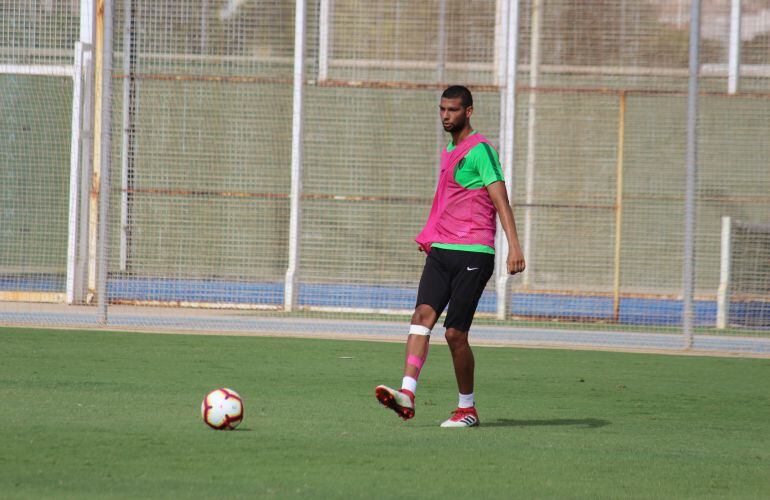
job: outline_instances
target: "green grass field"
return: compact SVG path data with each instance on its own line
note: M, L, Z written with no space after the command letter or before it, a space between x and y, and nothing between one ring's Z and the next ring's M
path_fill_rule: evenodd
M690 357L576 351L476 348L478 403L482 427L457 431L437 427L457 402L447 347L435 345L421 379L415 420L404 423L376 403L372 388L379 383L396 384L400 378L403 345L371 342L18 329L0 329L0 496L8 498L179 497L442 498L644 498L757 498L770 496L770 395L770 360ZM199 417L199 404L206 391L222 386L234 387L245 398L246 418L237 432L208 430Z

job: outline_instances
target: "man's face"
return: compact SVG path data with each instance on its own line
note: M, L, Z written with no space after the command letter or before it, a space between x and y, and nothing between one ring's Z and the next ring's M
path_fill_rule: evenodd
M450 133L456 131L462 130L468 121L472 113L472 106L464 108L460 98L441 98L440 105L440 117L445 131Z

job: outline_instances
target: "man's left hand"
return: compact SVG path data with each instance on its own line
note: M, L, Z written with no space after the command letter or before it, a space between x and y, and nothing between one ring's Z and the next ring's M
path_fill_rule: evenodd
M511 275L519 273L523 271L526 267L523 255L519 248L511 248L509 251L507 261L507 267L508 271Z

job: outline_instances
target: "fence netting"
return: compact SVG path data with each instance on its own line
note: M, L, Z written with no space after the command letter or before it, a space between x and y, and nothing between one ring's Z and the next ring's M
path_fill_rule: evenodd
M71 65L79 25L78 4L70 2L3 0L0 4L0 296L5 300L27 300L42 297L49 300L63 301L66 276L68 221L68 186L69 180L73 81L67 74L67 65Z
M341 330L359 330L361 321L400 321L413 308L424 257L413 242L427 216L436 184L439 152L452 139L440 127L437 103L447 84L466 84L474 94L473 126L493 142L503 161L505 131L513 131L511 199L528 268L501 289L491 279L479 306L478 326L556 326L676 331L682 324L689 21L690 1L572 0L518 2L516 25L511 24L514 1L441 0L411 1L307 0L302 107L295 108L295 0L117 0L113 20L111 156L107 293L113 324L163 328L251 330L263 322L280 331L333 319ZM755 224L770 222L770 9L763 0L744 0L739 45L742 64L737 92L728 92L731 57L730 1L702 1L695 280L695 326L715 328L720 277L722 216ZM3 189L1 268L4 291L32 289L40 276L64 281L68 218L70 80L2 74ZM71 64L80 2L1 2L0 39L2 61L14 64ZM301 159L296 263L291 252L292 158ZM505 122L506 61L516 62L514 121ZM286 274L295 266L298 291L290 311L286 307ZM505 293L509 306L505 319L498 319L497 295ZM70 308L75 318L91 318L93 307ZM84 303L96 303L93 275L87 286ZM295 115L302 121L302 141L292 134ZM745 321L732 330L761 329L757 322ZM516 35L516 57L509 55L511 29ZM96 241L81 258L93 263ZM25 122L42 131L37 136L24 132Z

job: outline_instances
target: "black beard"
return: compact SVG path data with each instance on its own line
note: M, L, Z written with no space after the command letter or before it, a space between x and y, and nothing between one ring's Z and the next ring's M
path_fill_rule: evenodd
M458 123L450 123L447 128L447 126L442 121L442 127L443 125L445 131L450 133L455 131L462 130L464 127L466 122Z

